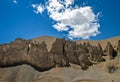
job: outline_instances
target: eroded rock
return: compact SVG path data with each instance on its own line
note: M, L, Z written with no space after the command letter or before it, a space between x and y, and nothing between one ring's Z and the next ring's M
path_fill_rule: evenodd
M110 42L108 42L105 49L104 48L104 53L105 55L109 55L110 59L114 59L115 56L116 58L117 53L113 47L112 46Z
M42 42L37 44L38 43L34 43L30 40L26 40L19 38L14 41L8 44L6 44L0 45L0 67L9 67L23 64L27 64L30 65L36 69L40 71L43 71L48 70L55 67L56 66L63 67L70 66L70 63L76 64L81 66L82 69L86 70L87 68L95 63L102 62L104 61L103 55L103 50L100 44L96 45L98 46L94 46L90 44L85 42L83 44L79 44L79 45L72 41L67 41L64 39L56 39L52 45L50 50L47 49L47 45L45 41ZM104 51L104 54L110 56L110 59L113 59L117 54L116 52L110 43L108 42L106 47ZM117 50L119 53L119 44Z

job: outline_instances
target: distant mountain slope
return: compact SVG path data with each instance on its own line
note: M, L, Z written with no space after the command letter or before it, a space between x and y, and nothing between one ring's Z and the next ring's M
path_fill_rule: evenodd
M104 49L108 41L109 42L113 45L113 46L117 44L115 43L119 42L117 41L120 40L120 36L116 36L118 37L113 37L108 39L102 40L80 40L76 41L77 44L84 43L84 42L88 42L92 45L98 45L96 44L100 43Z

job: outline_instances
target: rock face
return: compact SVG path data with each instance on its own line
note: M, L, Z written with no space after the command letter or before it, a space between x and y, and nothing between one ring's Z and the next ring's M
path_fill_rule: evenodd
M39 42L30 40L26 40L19 38L14 41L10 43L6 44L1 44L0 47L0 71L1 75L0 76L0 82L4 81L9 82L50 82L67 82L60 78L53 76L55 77L51 76L41 77L40 73L44 73L43 74L47 72L46 70L49 70L53 68L62 67L62 68L65 67L64 69L71 67L72 69L72 64L73 64L80 67L79 69L86 70L86 72L89 67L93 65L102 62L103 62L107 59L104 59L106 56L110 58L109 60L111 59L115 59L118 54L119 56L120 52L120 40L118 41L116 47L114 44L115 48L114 49L113 44L108 41L105 48L103 48L103 45L99 43L96 44L98 45L93 45L88 42L81 43L77 44L76 41L70 41L63 39L58 39L60 38L54 39L54 42L49 42L49 40L45 41L46 39L43 40ZM63 69L63 74L70 74L68 71L73 70L71 69L64 71ZM53 72L57 75L59 75L60 72L59 70L59 73ZM70 77L76 77L76 76L71 74ZM79 81L74 81L76 82L83 81L81 80L77 80ZM81 75L83 73L82 71ZM5 73L5 77L4 75Z
M69 64L68 60L65 55L64 53L64 49L65 41L64 39L56 39L56 40L53 44L51 49L49 53L52 53L54 56L54 61L57 66L69 66Z
M105 56L106 55L109 55L110 59L114 59L115 56L116 58L117 53L112 46L110 42L108 42L104 51Z
M119 39L117 46L117 53L120 53L120 41Z
M64 53L69 61L70 62L76 64L78 64L79 66L80 63L78 59L76 54L75 53L76 47L76 43L71 41L66 41L64 48Z
M10 43L10 44L1 45L0 61L0 67L6 67L19 65L24 64L28 64L32 66L36 69L40 71L47 70L53 67L54 67L54 59L53 61L52 56L54 55L48 54L47 50L46 45L44 42L40 44L32 44L30 40L16 39L15 41ZM45 60L47 61L44 61Z
M103 52L99 49L99 46L93 46L89 48L89 59L93 62L95 63L104 61L103 57L102 56Z
M54 43L53 43L51 48L48 52L47 46L45 42L46 41L44 41L40 43L34 43L30 40L24 40L20 38L19 38L14 41L8 44L6 44L0 45L0 67L9 67L23 64L27 64L30 65L36 69L40 71L43 71L48 70L56 66L63 67L70 66L70 63L76 64L81 66L82 69L85 70L90 66L95 63L102 62L106 60L103 58L103 54L105 55L109 55L111 60L112 59L117 55L117 53L110 43L108 42L104 51L103 53L103 50L100 44L98 42L98 45L94 46L90 45L90 44L85 42L82 44L76 44L76 42L71 41L67 41L64 39L56 39ZM118 42L117 50L119 53L120 47L120 42Z

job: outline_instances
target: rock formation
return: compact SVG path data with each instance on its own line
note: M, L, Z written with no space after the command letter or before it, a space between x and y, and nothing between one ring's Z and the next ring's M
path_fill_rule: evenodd
M111 56L110 57L110 59L113 59L117 54L118 51L119 53L120 51L120 40L118 43L117 49L117 53L116 51L115 50L110 43L111 42L108 42L104 51L103 53L103 50L100 44L98 42L98 45L94 46L90 44L88 43L90 42L85 42L82 44L76 44L76 42L70 41L68 41L64 39L56 39L54 43L52 45L50 50L47 49L47 45L48 46L45 42L46 41L40 42L42 43L37 43L30 40L26 40L19 38L14 41L10 43L6 44L4 44L0 45L0 67L8 67L15 66L23 64L27 64L31 66L40 71L43 71L48 70L57 66L62 67L70 66L70 63L76 64L81 66L82 69L85 70L90 66L96 63L105 61L106 60L102 57L105 55Z
M56 39L56 40L53 44L51 49L49 53L52 53L54 56L54 61L57 66L69 66L69 62L64 53L65 40L63 39Z
M48 54L45 43L44 42L40 44L32 44L29 40L17 39L15 41L10 43L10 44L1 45L1 49L0 51L3 53L0 53L0 67L4 67L13 66L24 64L28 64L32 66L36 69L40 71L47 70L53 67L54 65L54 59L53 61L51 55ZM45 60L47 61L44 61Z
M64 53L69 61L70 62L76 64L78 64L79 66L80 63L78 59L76 54L75 53L76 47L76 43L71 41L66 41L64 48Z
M120 41L119 39L117 46L117 53L120 53Z
M108 42L104 51L105 56L106 55L109 55L110 59L114 59L115 56L116 58L117 53L113 47L112 46L110 42Z

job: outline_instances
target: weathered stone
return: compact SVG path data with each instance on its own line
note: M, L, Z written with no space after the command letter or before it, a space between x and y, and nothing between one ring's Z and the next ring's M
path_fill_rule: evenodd
M120 53L120 41L119 39L117 46L117 52Z
M84 71L85 70L89 67L87 66L90 66L93 64L89 61L88 57L85 52L81 52L81 53L78 58L80 63L80 65Z
M100 44L101 43L98 43L97 48L101 54L103 54L103 50Z
M54 42L50 51L50 53L57 54L64 54L64 52L65 40L63 39L56 39L56 41Z
M46 45L45 42L44 42L40 44L34 44L30 43L29 39L28 41L27 41L20 39L18 39L16 40L8 45L10 45L10 47L6 50L5 54L4 51L2 51L3 53L4 54L0 55L0 67L15 66L15 65L28 64L32 66L36 69L40 71L48 70L49 69L55 66L54 60L49 56L52 56L48 54L47 51Z
M75 42L70 41L66 41L64 49L64 52L66 56L69 61L70 62L76 64L80 65L79 64L80 62L79 61L76 54L75 55L76 47L77 46Z
M14 41L10 43L6 44L1 44L0 47L0 82L39 82L39 81L43 82L43 81L47 82L51 81L60 82L78 81L82 82L93 81L97 82L97 79L100 79L102 81L106 80L98 77L102 75L100 72L101 66L105 66L105 67L102 67L102 71L101 72L103 72L103 68L104 70L106 66L106 63L108 63L112 62L112 64L116 65L118 71L117 63L119 58L116 58L120 56L117 56L114 60L105 62L95 66L91 67L90 70L86 70L86 69L90 68L88 67L95 63L101 62L104 60L103 57L103 52L102 48L104 48L104 46L106 42L103 44L99 41L101 44L96 45L96 43L94 44L90 44L94 42L85 41L85 42L86 43L82 44L84 41L81 41L81 44L79 43L78 45L76 41L67 41L63 39L57 39L57 42L55 38L54 40L49 46L49 40L48 38L47 42L43 40L35 40L36 42L34 43L30 41L32 40L26 40L19 38ZM114 53L114 52L113 49L117 51L118 54L120 49L119 47L120 43L120 41L118 42L118 46L116 46L116 41L112 42L113 41L110 41L115 48L112 49L113 52L110 51L111 47L109 46L107 50L107 53L108 53L109 50L109 53ZM117 69L112 67L108 70L112 73ZM109 81L114 81L114 76L111 80L111 74L110 76L106 82ZM93 74L93 75L90 80L86 79L83 79L88 77ZM98 74L98 76L95 75L98 70L100 74ZM78 70L80 67L84 70L85 70L87 71ZM69 66L69 63L71 66L70 68L66 68L66 66ZM104 50L104 54L110 56L109 54L106 54ZM116 57L115 56L116 55L112 54L112 57ZM106 60L109 58L105 57ZM55 68L54 67L56 66L60 66ZM51 68L53 68L55 69L50 70ZM119 77L116 78L119 80ZM49 70L48 72L45 70ZM75 63L73 64L70 63ZM65 68L60 68L63 67Z
M66 41L63 39L56 39L56 40L52 45L52 47L50 51L48 51L46 43L44 41L38 44L36 42L35 44L30 41L32 40L26 40L19 38L14 41L8 44L6 44L0 45L0 67L17 66L15 65L27 64L32 66L36 69L40 71L48 70L56 66L64 67L65 66L70 66L69 62L70 63L73 63L81 66L81 68L85 70L86 69L94 63L105 61L104 60L102 56L103 56L103 51L101 45L99 44L96 46L91 46L88 42L83 44L81 44L79 45L72 41ZM111 44L109 42L105 50L106 52L107 50L107 54L109 54L111 58L114 57L115 57L115 51Z
M70 67L69 62L66 57L61 54L62 55L58 54L60 55L56 54L54 54L54 62L56 66L61 67L69 67L69 65Z
M103 52L101 46L100 48L100 44L96 45L98 46L92 46L88 47L89 53L88 52L89 60L94 63L106 61L105 60L102 56L103 56Z
M88 42L85 47L85 44L81 45L76 45L77 48L76 49L75 53L80 63L81 68L84 70L85 70L89 67L87 66L91 66L93 64L89 61L88 56L89 55L87 55L89 51L88 52L87 46ZM90 45L89 44L89 46L90 46Z
M53 54L49 55L46 50L47 48L44 46L43 48L43 43L40 44L39 45L37 44L31 44L31 46L29 50L29 53L27 57L28 57L28 63L29 63L33 66L39 70L42 70L40 71L45 70L46 70L51 68L55 66L54 61L55 60L52 60L50 56Z
M115 56L116 58L117 53L112 46L110 42L108 42L105 49L104 48L104 53L105 55L109 55L110 59L114 59Z

